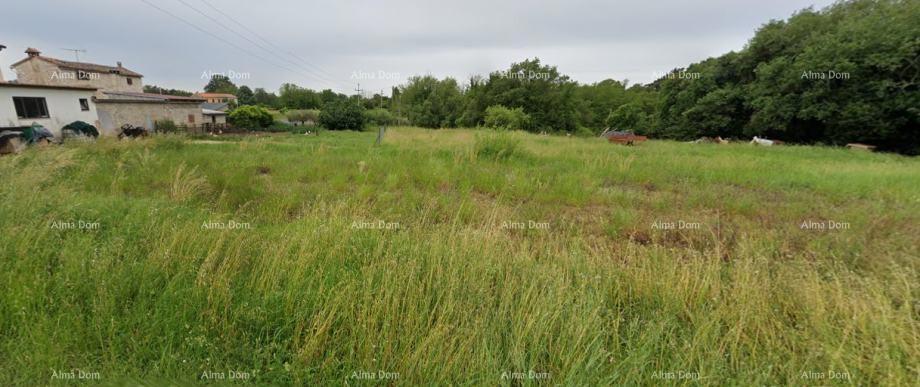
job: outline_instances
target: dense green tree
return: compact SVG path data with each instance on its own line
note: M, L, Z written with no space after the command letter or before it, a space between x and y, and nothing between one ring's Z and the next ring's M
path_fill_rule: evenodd
M319 121L320 125L329 130L359 130L363 129L365 122L364 108L359 100L347 99L337 99L325 104L320 112Z
M232 94L236 95L237 91L237 87L227 76L216 74L210 78L209 82L205 85L204 90L205 92L214 93L223 93Z
M255 129L268 127L275 121L269 111L264 108L257 106L241 106L234 109L228 115L229 122L238 127L248 129Z
M146 93L161 94L165 95L182 96L192 96L194 93L187 91L175 89L170 89L162 88L158 86L154 85L144 85L142 90Z
M533 119L529 130L550 132L557 131L573 132L577 128L576 110L577 106L575 92L577 84L564 75L560 74L556 67L541 64L540 60L536 58L511 65L507 70L494 72L480 85L481 89L474 92L471 97L479 98L483 101L466 105L477 109L483 106L501 105L511 108L521 108ZM471 117L479 113L466 113Z
M431 76L416 77L409 78L408 84L401 88L400 93L401 105L406 115L412 124L430 128L453 127L460 115L462 106L462 96L457 83L454 79L450 78L439 80Z
M621 82L609 79L597 83L589 85L579 85L575 90L575 96L577 113L577 121L580 126L599 128L605 125L605 121L612 112L632 100L626 88L626 82Z
M373 125L378 126L393 125L396 121L395 117L389 110L382 108L373 108L365 111L366 122Z
M247 86L243 85L238 88L236 95L238 99L238 105L254 105L254 92Z
M319 93L321 101L321 107L327 104L335 101L344 100L348 98L346 95L334 92L330 89L324 89Z
M290 83L286 83L281 86L279 93L279 102L282 107L290 109L317 109L322 106L323 101L319 93L309 89L300 87Z
M661 92L658 121L664 136L686 138L701 135L745 136L760 135L804 143L822 142L836 144L863 142L906 153L920 153L920 94L918 90L920 71L917 60L920 55L920 2L897 0L856 0L840 2L819 11L807 8L784 21L772 21L760 28L744 50L690 65L688 71L702 73L701 79L662 79L655 83Z
M256 88L253 92L252 104L266 107L271 108L279 108L278 97L273 93L269 93L263 88Z

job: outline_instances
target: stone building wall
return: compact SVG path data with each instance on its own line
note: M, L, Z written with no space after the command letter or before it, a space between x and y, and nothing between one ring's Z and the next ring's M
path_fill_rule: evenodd
M141 102L96 100L96 104L102 128L108 132L119 133L122 125L129 124L153 130L155 122L161 120L171 120L178 126L200 126L205 120L198 102Z

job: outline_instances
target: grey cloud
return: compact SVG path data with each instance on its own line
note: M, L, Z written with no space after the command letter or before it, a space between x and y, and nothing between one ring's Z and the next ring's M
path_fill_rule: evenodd
M209 2L284 50L262 43L274 55L232 34L176 0L148 1L245 49L234 48L136 0L85 0L80 2L47 0L4 4L4 22L0 27L0 43L10 48L0 54L0 64L7 78L11 78L9 65L23 56L24 47L35 46L52 56L71 59L72 55L60 48L87 48L83 60L104 63L124 62L126 66L145 74L145 83L198 91L205 83L200 77L204 71L221 72L231 70L251 75L238 83L275 90L285 81L313 88L331 87L349 93L359 81L365 90L387 90L411 75L428 73L464 79L473 74L484 74L526 58L538 57L581 82L628 78L634 82L650 82L654 74L742 47L757 27L771 19L784 18L807 6L824 7L831 0L714 1L547 1L457 1L265 0L257 2L238 0L183 0L257 42L262 42L209 8L203 1ZM383 79L353 79L355 71L389 75ZM290 52L322 69L322 74L310 67L284 53Z

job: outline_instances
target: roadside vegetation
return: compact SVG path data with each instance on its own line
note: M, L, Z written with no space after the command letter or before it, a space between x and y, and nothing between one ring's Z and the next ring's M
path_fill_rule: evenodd
M121 142L110 139L39 149L0 159L0 289L0 385L43 385L54 369L98 372L103 383L134 381L202 382L202 372L234 370L250 374L249 382L268 384L362 384L353 377L357 371L396 373L402 384L514 384L504 373L535 373L546 379L526 381L566 385L645 385L662 383L661 373L690 375L677 383L733 385L914 385L920 356L918 314L920 235L920 161L902 156L803 146L765 148L739 144L719 146L653 141L634 147L613 146L599 139L460 129L444 132L402 127L389 130L382 146L373 146L374 133L336 130L319 136L224 136L207 141L172 134ZM846 379L807 380L802 373L830 371ZM802 226L824 221L826 229Z

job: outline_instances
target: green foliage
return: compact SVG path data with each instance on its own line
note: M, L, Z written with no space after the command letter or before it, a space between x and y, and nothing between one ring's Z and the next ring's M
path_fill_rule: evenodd
M400 101L410 122L414 125L430 128L454 127L462 106L462 96L457 82L451 78L439 80L431 76L415 77L409 79L408 84L400 88Z
M658 82L662 95L659 117L662 128L668 137L689 138L701 135L746 136L758 135L805 143L825 142L835 144L858 142L874 144L884 149L908 153L920 153L920 91L920 79L917 75L916 59L920 53L920 23L920 3L913 1L881 0L857 0L840 2L820 11L808 9L794 15L786 21L773 21L763 26L741 52L728 54L691 65L687 71L703 74L699 80L663 79Z
M630 131L639 134L646 135L652 133L654 126L655 105L651 104L639 102L632 102L620 106L610 113L605 121L605 126L619 130Z
M239 87L236 94L237 98L237 103L240 105L251 105L255 104L254 93L252 89L244 85Z
M144 85L142 90L146 93L158 94L178 96L192 96L194 93L187 91L175 89L168 89L160 87L156 85Z
M320 94L310 89L300 87L290 83L286 83L281 86L278 101L281 106L290 109L318 109L324 104Z
M335 92L329 89L323 89L319 94L322 105L321 106L332 102L344 100L349 99L346 95Z
M230 123L237 127L253 130L257 130L261 128L266 128L274 123L274 118L268 110L259 106L240 106L229 113L228 118Z
M161 133L175 133L179 131L178 127L173 120L166 119L161 120L154 121L155 131Z
M527 155L527 151L523 149L522 141L510 132L501 132L492 134L477 136L474 146L474 151L478 158L489 160L506 160Z
M534 59L512 64L508 70L492 72L487 79L473 78L466 94L467 99L461 121L468 125L485 123L485 111L489 106L500 105L512 108L520 108L533 119L527 130L554 132L562 131L571 132L575 130L577 122L575 91L577 84L558 72L556 67L541 64L540 59Z
M529 115L524 112L522 108L509 109L501 105L495 105L487 108L485 116L485 126L488 127L501 130L525 130L529 128L531 119Z
M375 109L366 110L365 113L366 122L373 125L378 126L392 125L396 123L396 119L394 115L388 110L383 108L373 108Z
M335 100L324 105L319 117L319 123L325 128L329 130L359 130L363 129L365 121L364 108L359 101L351 100Z
M263 88L257 88L253 90L252 104L269 108L279 108L278 96L273 93L269 93Z
M636 87L630 90L626 89L626 81L622 82L610 79L589 85L580 85L575 89L576 109L576 117L578 125L600 128L606 125L605 121L611 112L621 106L634 100L641 87Z
M320 115L320 111L315 109L305 109L301 110L291 110L284 112L285 116L289 122L298 122L302 125L309 123L312 125L318 123Z
M238 90L236 85L226 76L218 74L214 74L209 80L209 81L204 88L204 92L215 93L224 93L236 95Z

